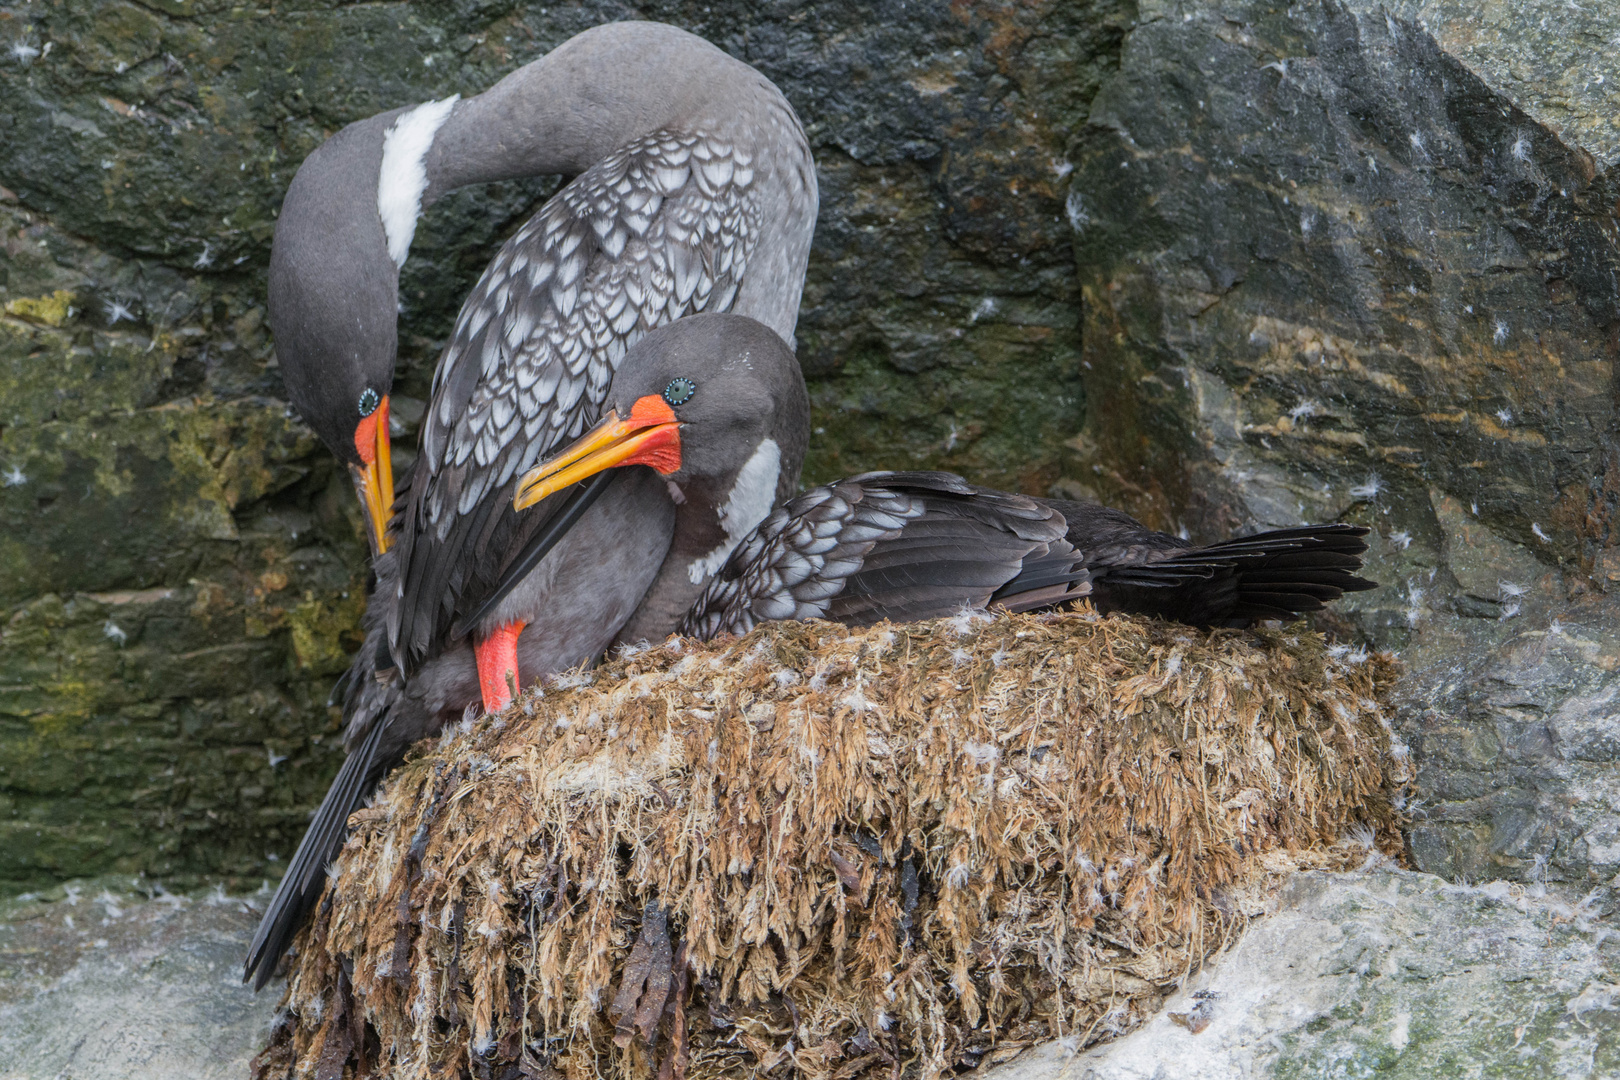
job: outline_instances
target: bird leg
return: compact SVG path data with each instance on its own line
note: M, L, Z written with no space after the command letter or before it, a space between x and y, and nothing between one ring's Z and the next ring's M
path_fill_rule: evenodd
M516 651L517 640L527 623L523 621L514 621L498 628L475 646L480 685L485 711L489 713L499 712L511 703L517 688L518 669Z

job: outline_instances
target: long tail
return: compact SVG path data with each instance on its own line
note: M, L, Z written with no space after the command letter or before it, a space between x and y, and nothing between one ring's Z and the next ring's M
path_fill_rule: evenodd
M375 767L377 752L386 723L386 717L379 717L359 747L349 754L320 805L260 923L250 945L244 967L243 982L252 982L256 992L271 978L279 960L305 916L319 896L324 881L326 869L346 838L346 821L377 782L383 769Z
M1361 568L1368 528L1334 524L1283 529L1178 552L1160 560L1094 570L1093 595L1100 611L1117 610L1157 615L1199 625L1247 626L1261 619L1289 620L1302 613L1319 610L1345 593L1376 588L1377 584L1354 574Z

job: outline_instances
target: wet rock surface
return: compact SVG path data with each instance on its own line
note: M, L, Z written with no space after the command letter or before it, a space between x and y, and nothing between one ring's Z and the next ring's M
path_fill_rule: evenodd
M1084 478L1078 485L1165 527L1213 537L1229 529L1339 517L1374 527L1369 573L1387 587L1335 605L1345 631L1395 648L1410 667L1405 728L1420 769L1410 855L1417 866L1450 875L1606 883L1614 874L1613 706L1615 552L1617 259L1610 86L1619 76L1612 49L1584 54L1578 88L1565 58L1574 45L1620 35L1617 15L1478 3L1375 4L1332 1L1313 5L1147 3L1069 156L1075 167L1068 203L1080 275L1089 422L1071 445Z
M255 995L240 983L241 956L259 913L250 902L220 894L192 897L132 890L128 878L77 882L38 896L23 896L0 904L0 1076L8 1080L117 1080L161 1077L240 1078L267 1032L276 1006L274 994Z
M1386 6L1399 17L1417 22L1477 77L1559 136L1567 144L1589 153L1604 170L1620 161L1620 85L1615 84L1611 56L1620 34L1620 13L1612 5L1573 3L1563 0L1395 0Z
M1620 728L1620 674L1620 607L1612 596L1591 595L1562 606L1499 642L1470 640L1464 632L1453 629L1443 645L1456 651L1421 668L1407 686L1403 712L1420 768L1409 840L1414 863L1454 879L1477 881L1494 877L1567 883L1570 887L1600 889L1609 907L1620 862Z
M1343 515L1376 523L1401 586L1438 562L1444 529L1432 501L1449 496L1495 533L1528 549L1539 564L1588 568L1608 542L1606 486L1613 412L1609 331L1616 317L1610 185L1584 153L1565 145L1474 77L1414 24L1332 2L1282 12L1230 3L1146 23L1128 37L1120 74L1103 88L1077 149L1070 204L1082 273L1096 484L1162 519L1213 529ZM1400 586L1363 600L1363 622L1398 639L1409 627Z
M1499 881L1480 887L1457 886L1424 874L1374 869L1360 874L1296 874L1236 945L1171 995L1160 1014L1133 1032L1078 1056L1060 1040L986 1071L986 1080L1137 1080L1340 1075L1601 1078L1620 1068L1620 993L1613 977L1619 945L1599 902L1566 899ZM223 895L151 898L106 880L8 902L0 910L0 1073L7 1080L77 1077L241 1077L273 1020L276 996L270 991L255 997L238 982L240 953L257 916L252 902Z
M1484 888L1458 887L1423 874L1380 871L1357 874L1300 873L1282 890L1274 913L1254 924L1238 944L1168 999L1162 1012L1129 1035L1079 1056L1054 1042L988 1073L985 1080L1046 1080L1060 1076L1100 1080L1219 1080L1266 1077L1375 1076L1397 1079L1441 1076L1595 1078L1613 1075L1620 1062L1620 988L1612 984L1617 943L1590 908L1560 902L1499 882Z
M277 873L337 763L336 724L323 700L356 637L366 577L359 521L347 480L285 405L264 316L264 268L280 195L300 160L340 125L390 107L480 89L586 27L625 16L665 20L694 30L754 64L781 85L806 124L820 168L823 203L798 337L817 412L808 479L823 479L881 465L947 467L999 486L1043 490L1062 474L1063 440L1082 423L1077 303L1063 154L1116 55L1131 12L1127 0L995 5L821 3L769 9L746 3L539 6L510 3L240 5L0 3L0 556L0 890L109 870L250 885ZM425 215L404 273L397 445L407 458L413 417L457 307L497 245L557 187L556 177L456 193Z

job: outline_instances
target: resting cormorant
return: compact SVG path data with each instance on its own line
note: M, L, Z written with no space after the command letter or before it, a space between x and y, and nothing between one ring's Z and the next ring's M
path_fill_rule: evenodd
M796 475L807 445L808 399L794 354L770 329L736 314L688 317L643 340L619 372L609 397L612 408L597 427L523 476L514 505L520 510L608 469L642 465L664 476L674 508L674 536L669 553L620 640L677 630L700 638L745 631L764 620L824 618L851 624L945 616L967 607L1024 610L1061 605L1089 595L1100 610L1145 613L1204 626L1242 626L1316 610L1345 593L1376 587L1358 576L1367 528L1343 524L1307 525L1197 546L1100 505L1031 497L981 488L944 472L871 472L812 489L764 514L785 475Z

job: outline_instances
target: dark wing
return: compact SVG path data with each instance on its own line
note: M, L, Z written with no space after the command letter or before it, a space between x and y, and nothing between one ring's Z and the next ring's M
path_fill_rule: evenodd
M1264 619L1288 620L1341 598L1344 593L1375 588L1377 584L1356 575L1366 548L1366 527L1341 524L1313 525L1271 531L1203 547L1142 525L1122 512L1097 505L1045 500L1069 520L1068 540L1082 548L1093 579L1092 598L1099 610L1150 614L1198 625L1247 626Z
M1084 595L1086 573L1063 536L1063 517L1026 497L976 488L953 474L926 472L865 474L811 490L776 510L741 544L682 621L680 632L706 639L722 632L743 633L762 620L821 618L862 626L884 619L911 620L954 614L964 606L983 608L994 599L1018 610Z
M650 330L693 312L731 310L759 231L750 158L725 140L698 133L660 132L641 138L603 159L569 184L504 245L465 303L438 369L398 541L402 575L388 639L406 672L438 648L456 618L476 608L500 578L509 554L542 524L542 515L512 513L509 502L517 476L598 419L614 373L629 346Z
M1126 513L1103 505L1043 498L1036 501L1059 512L1067 522L1066 538L1075 547L1085 553L1089 565L1095 567L1133 565L1153 561L1192 547L1190 542L1170 534L1150 529Z

